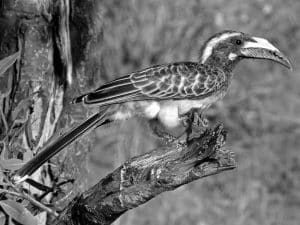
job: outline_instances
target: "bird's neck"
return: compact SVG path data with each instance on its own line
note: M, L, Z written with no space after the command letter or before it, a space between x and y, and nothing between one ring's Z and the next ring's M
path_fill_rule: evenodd
M234 60L224 60L224 58L223 57L213 56L213 55L211 56L204 61L206 62L201 62L210 65L214 66L212 67L217 67L223 70L223 71L231 74L231 73L236 65L238 61L238 59Z

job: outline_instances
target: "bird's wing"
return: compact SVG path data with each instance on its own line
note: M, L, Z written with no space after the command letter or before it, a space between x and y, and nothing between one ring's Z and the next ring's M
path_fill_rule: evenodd
M204 65L192 62L181 62L179 63L175 63L151 67L128 75L112 81L100 87L96 90L92 92L74 99L74 102L84 101L85 104L96 104L102 106L130 101L151 100L185 99L202 98L208 96L223 87L226 81L225 73L219 69Z

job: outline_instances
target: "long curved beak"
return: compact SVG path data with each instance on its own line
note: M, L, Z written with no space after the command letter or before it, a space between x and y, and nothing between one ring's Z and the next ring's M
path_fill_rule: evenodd
M290 61L286 56L267 40L262 38L257 37L253 37L246 41L241 49L242 58L243 57L248 58L267 59L279 63L288 68L292 71L292 66Z

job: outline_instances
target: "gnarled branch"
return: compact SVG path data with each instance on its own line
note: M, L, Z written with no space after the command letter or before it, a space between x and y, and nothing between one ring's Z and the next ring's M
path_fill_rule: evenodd
M226 133L220 124L214 130L208 129L198 137L192 139L185 145L172 146L154 150L153 151L131 159L101 180L94 186L73 200L65 209L61 214L58 224L86 224L90 225L95 224L110 224L127 211L145 203L159 194L163 192L173 190L180 186L201 178L235 168L235 163L234 154L227 150L220 148L225 144Z

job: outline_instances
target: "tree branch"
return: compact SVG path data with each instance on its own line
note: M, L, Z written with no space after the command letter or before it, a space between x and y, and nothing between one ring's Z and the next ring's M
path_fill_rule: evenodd
M185 145L172 146L154 150L151 152L131 159L101 180L94 186L73 200L62 212L59 219L58 224L100 224L105 225L110 224L127 211L145 203L162 192L173 190L180 186L201 178L212 175L231 169L235 168L235 164L234 153L220 148L225 144L226 133L220 124L214 130L208 129L198 137L192 139Z

